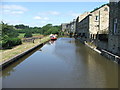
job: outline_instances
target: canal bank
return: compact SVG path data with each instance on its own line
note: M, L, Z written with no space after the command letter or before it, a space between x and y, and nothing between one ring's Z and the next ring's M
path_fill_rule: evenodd
M34 50L39 47L41 47L45 44L50 40L49 37L44 37L46 38L42 38L44 39L40 41L42 42L36 44L36 45L30 48L19 54L18 54L11 58L0 63L0 70L4 69L5 68L13 63L17 61L21 58ZM23 48L24 48L24 47L23 46Z
M120 64L120 57L119 56L112 53L106 50L102 49L97 49L97 47L94 43L90 42L88 42L79 38L76 40L78 40L83 44L87 46L91 49L98 53L106 58L108 58L108 60L110 60L118 64Z
M118 64L120 64L120 57L106 50L102 49L97 49L97 45L96 47L93 43L94 46L90 45L88 42L84 42L84 44L96 52L105 57L114 62ZM91 43L91 42L90 41L90 43Z

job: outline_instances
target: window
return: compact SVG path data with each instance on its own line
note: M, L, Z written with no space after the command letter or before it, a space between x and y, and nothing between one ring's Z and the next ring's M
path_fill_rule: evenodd
M99 20L99 16L96 16L96 19L94 20L98 21Z
M118 33L117 32L117 19L114 19L114 34Z
M107 6L104 10L104 11L108 11L108 10Z

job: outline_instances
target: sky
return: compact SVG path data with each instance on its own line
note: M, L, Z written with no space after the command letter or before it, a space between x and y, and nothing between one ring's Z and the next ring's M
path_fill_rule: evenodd
M51 23L49 24L57 25L61 25L61 23L68 23L74 19L76 19L76 17L86 12L93 10L93 9L101 6L102 5L108 3L106 2L1 2L0 5L0 16L2 13L2 17L0 19L6 23L14 25L22 24L29 25L31 27L38 26L36 27L41 27L45 25Z

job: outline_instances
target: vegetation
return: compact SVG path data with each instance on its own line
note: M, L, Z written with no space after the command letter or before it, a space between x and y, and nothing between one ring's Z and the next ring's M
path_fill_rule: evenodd
M52 24L48 24L42 27L30 27L22 24L13 26L14 25L9 25L2 22L0 24L0 36L1 34L0 41L0 46L1 52L0 50L0 55L2 55L2 60L1 58L0 62L2 62L11 58L27 50L28 50L33 47L39 44L47 41L50 40L49 36L46 36L52 33L55 34L59 34L61 29L61 27L59 26L53 26ZM30 42L25 41L21 41L24 40L24 36L26 38L29 38L27 39L25 40L31 39L29 40L33 40L33 37L37 39L34 39L34 43L30 41ZM27 37L32 37L30 38Z
M59 26L53 26L52 24L48 24L42 27L30 27L22 24L16 25L15 26L6 24L2 22L0 24L1 27L0 31L1 35L0 40L1 38L0 43L0 49L9 49L13 47L14 46L22 44L22 43L21 39L25 37L26 38L31 37L38 34L41 35L57 34L59 34L61 29L61 27Z
M15 25L16 31L19 33L29 33L29 32L33 34L37 34L35 33L39 34L37 33L44 35L48 35L52 33L56 34L60 34L59 33L61 29L61 27L59 26L53 26L52 24L48 24L42 27L32 27L26 26L22 24L18 25Z
M24 36L25 38L32 37L32 33L30 32L26 32Z
M28 50L33 47L40 44L41 43L48 41L50 39L49 36L46 36L41 39L37 39L33 42L35 43L25 42L22 43L22 44L15 47L12 48L14 49L10 49L2 50L0 52L1 57L2 55L0 62L6 61L7 60L23 52Z
M1 47L2 45L2 48L6 49L11 48L14 46L22 44L22 43L21 39L17 38L12 38L6 37L8 38L3 39L1 45L2 43ZM5 36L7 36L6 34Z
M24 39L25 33L19 33L19 34L18 38L22 39L23 37ZM37 33L31 35L34 37L35 36L41 36L41 34Z
M0 29L1 31L0 30L1 34L0 40L1 38L0 45L0 49L5 49L12 48L14 46L22 44L21 39L18 38L18 34L19 35L17 31L16 31L12 25L4 24L3 22L0 24L2 28Z

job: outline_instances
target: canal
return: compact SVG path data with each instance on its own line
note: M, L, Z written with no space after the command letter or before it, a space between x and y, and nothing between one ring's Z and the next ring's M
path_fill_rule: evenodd
M86 46L82 44L78 41L72 38L59 38L57 41L53 42L49 42L42 47L34 51L22 58L18 61L6 68L2 71L2 82L3 88L117 88L118 86L118 64L106 59L106 58L100 55Z

